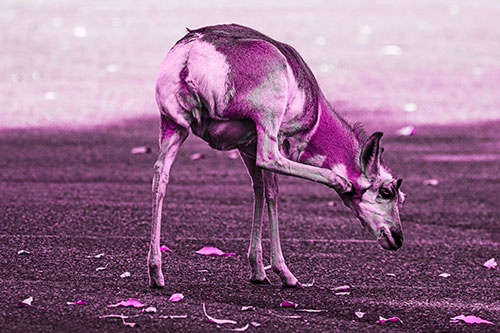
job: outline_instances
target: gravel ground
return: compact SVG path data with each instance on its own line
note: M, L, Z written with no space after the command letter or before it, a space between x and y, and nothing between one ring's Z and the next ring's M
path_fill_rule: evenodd
M252 194L249 179L240 160L230 159L226 153L211 150L201 140L190 137L181 150L173 168L164 211L162 243L173 249L163 257L166 286L164 290L150 290L147 286L146 260L150 218L152 166L157 152L157 120L138 120L123 125L76 131L54 130L0 130L0 257L3 274L0 278L0 319L3 331L118 331L126 329L120 319L98 318L109 313L135 316L126 320L139 324L134 329L149 331L216 331L243 326L253 321L264 325L248 331L494 331L500 323L499 269L487 269L482 263L493 257L500 260L500 208L497 203L500 183L500 122L463 126L421 126L413 137L398 137L388 128L384 137L385 157L395 174L404 177L403 189L409 196L402 215L405 237L403 248L393 254L382 250L327 187L290 177L280 177L280 212L282 243L289 266L302 283L314 282L313 286L299 290L282 290L278 277L270 273L272 286L251 286L245 257L250 227ZM150 314L134 308L110 308L106 306L132 298L157 308L159 312ZM495 326L448 322L450 318L461 314L474 315L493 322ZM237 254L232 257L205 257L194 254L197 249L209 245ZM236 320L239 324L219 328L202 314L203 302L212 317ZM278 307L283 299L296 302L299 309L327 310L320 313L299 312ZM153 147L151 155L131 155L130 148L143 145ZM181 292L186 297L179 303L168 302L170 294ZM376 323L379 317L399 317L403 322ZM349 295L337 295L334 287L350 285ZM31 295L34 299L31 307L17 307L18 303ZM438 186L423 186L423 180L437 178ZM159 316L186 314L186 319L164 319ZM192 153L203 153L203 159L190 161ZM240 312L245 305L255 306L256 311ZM69 305L65 302L83 300L89 304ZM265 232L264 251L268 254L269 242ZM356 311L367 312L361 320L354 315ZM127 278L119 278L126 270L132 274ZM29 251L30 255L16 254L21 249ZM439 277L440 273L450 273L448 278ZM92 258L99 253L105 253L102 258Z

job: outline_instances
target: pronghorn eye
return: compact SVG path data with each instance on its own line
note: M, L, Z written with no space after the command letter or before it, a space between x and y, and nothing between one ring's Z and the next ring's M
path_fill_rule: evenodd
M392 192L385 188L380 188L379 190L379 194L381 198L386 200L391 199L392 195Z

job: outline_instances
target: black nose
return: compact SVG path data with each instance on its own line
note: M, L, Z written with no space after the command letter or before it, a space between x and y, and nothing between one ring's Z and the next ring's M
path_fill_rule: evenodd
M402 246L404 238L402 232L400 231L396 231L392 229L391 228L391 233L393 240L394 238L395 244L399 249Z

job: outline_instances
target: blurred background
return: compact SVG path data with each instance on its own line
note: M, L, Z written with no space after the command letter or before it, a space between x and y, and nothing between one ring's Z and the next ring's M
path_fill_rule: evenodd
M264 0L242 1L229 0L217 1L136 1L2 0L0 4L0 106L0 128L41 126L76 127L112 123L135 117L157 117L158 113L154 100L154 85L157 68L172 45L186 33L185 29L221 23L236 23L247 25L296 48L313 70L324 92L339 113L351 120L359 120L369 124L385 123L411 125L426 123L462 123L500 118L500 0L414 1L380 0L373 1L353 0L270 1Z

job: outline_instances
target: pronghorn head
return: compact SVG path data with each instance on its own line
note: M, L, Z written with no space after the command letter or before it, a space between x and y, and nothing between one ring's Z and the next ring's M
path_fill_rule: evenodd
M380 146L380 140L383 134L380 132L372 134L360 151L359 156L359 166L361 169L361 175L358 179L353 181L352 191L341 195L344 202L377 239L379 243L384 249L391 250L396 250L402 246L403 240L403 236L399 212L405 200L405 195L400 189L402 179L392 177L388 170L381 163L381 154L383 150Z

